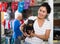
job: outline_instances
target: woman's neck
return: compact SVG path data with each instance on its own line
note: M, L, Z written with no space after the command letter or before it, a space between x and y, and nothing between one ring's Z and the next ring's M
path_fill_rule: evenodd
M44 21L46 19L42 18L38 18L40 17L36 18L40 21Z

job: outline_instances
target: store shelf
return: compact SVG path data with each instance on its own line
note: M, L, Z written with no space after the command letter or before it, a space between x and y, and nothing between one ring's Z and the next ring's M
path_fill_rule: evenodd
M54 20L60 20L60 3L54 3ZM60 22L60 21L56 21L57 23ZM57 1L59 0L55 0Z

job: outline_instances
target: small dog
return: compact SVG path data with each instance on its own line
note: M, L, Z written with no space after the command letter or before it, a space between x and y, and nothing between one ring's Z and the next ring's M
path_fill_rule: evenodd
M34 34L34 27L33 29L34 20L28 20L28 23L24 26L23 31L23 32L28 34L29 36L31 33L32 31ZM23 35L22 40L23 40L27 37ZM32 36L30 36L30 37L31 37Z
M24 32L26 32L29 36L32 31L34 34L34 27L33 29L34 20L28 20L28 22L24 27L23 33Z

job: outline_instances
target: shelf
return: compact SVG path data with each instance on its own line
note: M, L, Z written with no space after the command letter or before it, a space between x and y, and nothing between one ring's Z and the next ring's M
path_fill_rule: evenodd
M60 3L55 3L54 6L55 4L54 9L54 19L56 20L60 19Z

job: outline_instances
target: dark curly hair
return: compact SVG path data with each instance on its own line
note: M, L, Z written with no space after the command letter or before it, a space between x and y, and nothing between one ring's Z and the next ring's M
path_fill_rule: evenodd
M51 8L49 4L48 3L44 3L39 6L41 7L43 7L41 6L46 7L48 15L51 11Z

